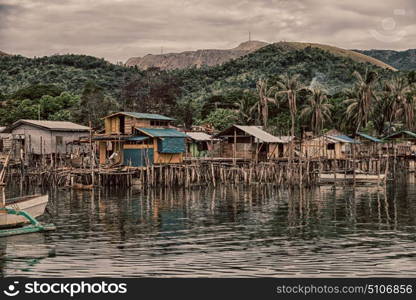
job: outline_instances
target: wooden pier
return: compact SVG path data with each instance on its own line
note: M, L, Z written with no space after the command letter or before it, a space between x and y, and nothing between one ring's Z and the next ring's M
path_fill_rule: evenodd
M33 168L10 168L7 172L6 181L12 181L27 185L63 187L71 187L77 189L91 189L95 187L107 188L118 187L128 187L135 186L141 188L146 188L158 186L185 186L183 187L225 184L272 184L280 186L311 186L319 183L319 175L323 173L338 173L357 172L369 174L382 174L386 177L393 179L405 173L415 172L415 157L381 157L379 158L343 159L330 159L312 160L298 159L290 161L280 160L256 163L247 161L238 161L234 163L221 160L194 160L179 164L154 165L146 167L133 167L121 166L109 168L76 168L59 164Z

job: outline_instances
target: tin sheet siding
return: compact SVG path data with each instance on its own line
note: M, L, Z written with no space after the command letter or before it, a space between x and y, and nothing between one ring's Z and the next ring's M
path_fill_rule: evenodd
M25 149L27 153L38 154L44 154L59 153L64 154L71 149L65 145L70 142L77 140L81 137L89 136L87 132L78 132L56 131L52 131L24 124L16 128L12 132L13 135L24 135L25 139ZM56 136L62 137L62 144L57 146L56 140Z
M152 165L154 161L154 154L153 149L124 149L123 152L123 165L135 167L140 167L150 165Z
M0 151L6 152L10 151L10 150L12 146L12 135L8 133L0 133L0 138L2 141L2 149L0 149Z
M175 138L165 137L167 138L163 138L158 141L158 151L161 153L173 154L180 153L184 153L185 151L185 142L184 138Z

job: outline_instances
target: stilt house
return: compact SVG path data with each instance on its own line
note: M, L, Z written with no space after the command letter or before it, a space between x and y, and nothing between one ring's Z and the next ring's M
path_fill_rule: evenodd
M220 139L221 139L220 150L220 156L226 158L249 159L263 161L272 158L283 157L287 152L289 140L283 140L280 138L272 135L263 130L260 126L250 126L234 125L213 136Z
M156 164L182 163L185 150L185 141L186 135L172 127L171 123L174 119L162 115L132 112L118 112L104 118L105 126L105 133L94 135L94 140L97 141L99 149L99 160L100 164L115 163L135 167L141 167Z

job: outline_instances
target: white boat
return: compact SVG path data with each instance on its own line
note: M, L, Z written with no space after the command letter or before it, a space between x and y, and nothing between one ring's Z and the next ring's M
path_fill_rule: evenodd
M371 182L375 183L380 182L384 182L385 178L386 178L385 174L370 174L360 173L353 175L355 174L347 173L348 174L342 173L321 173L320 172L319 177L320 182L327 182L348 181L352 181L365 183L366 182Z
M5 206L10 209L14 209L18 211L24 211L28 213L35 218L40 216L44 214L48 201L48 195L33 195L24 197L12 199L8 199ZM29 220L23 216L12 214L8 214L5 212L0 211L0 228L11 227L15 227L29 223Z

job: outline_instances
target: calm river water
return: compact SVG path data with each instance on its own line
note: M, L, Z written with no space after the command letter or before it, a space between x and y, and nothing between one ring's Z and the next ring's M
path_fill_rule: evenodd
M302 277L381 276L416 276L416 183L406 182L396 186L390 184L387 189L372 187L325 186L301 191L281 190L267 186L224 186L215 188L173 189L156 189L145 192L139 190L97 191L60 191L50 192L49 213L41 220L56 223L56 232L37 233L0 239L0 276L73 277L107 276L118 277L152 276L163 277L246 277L259 276Z

